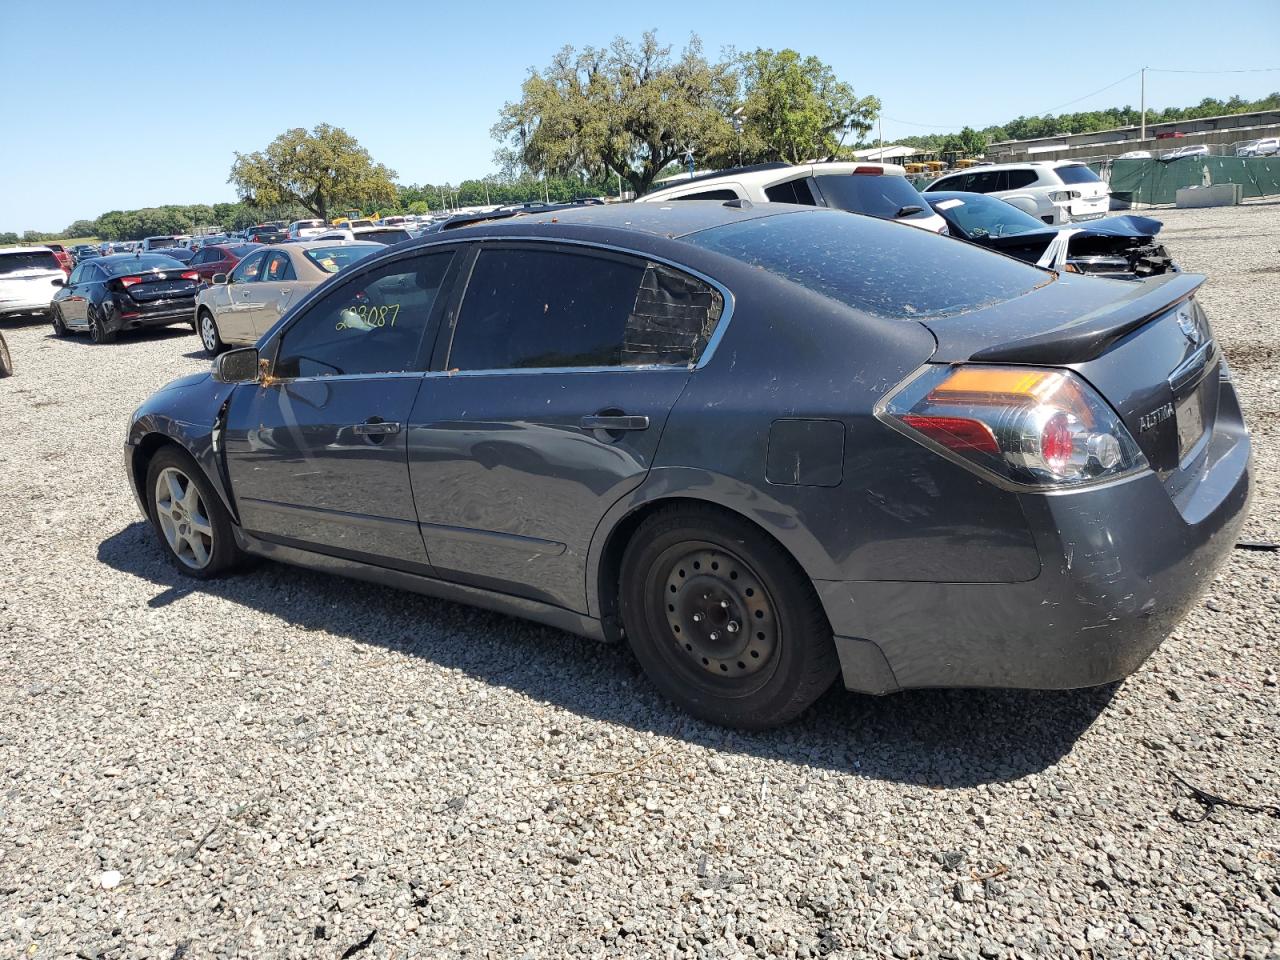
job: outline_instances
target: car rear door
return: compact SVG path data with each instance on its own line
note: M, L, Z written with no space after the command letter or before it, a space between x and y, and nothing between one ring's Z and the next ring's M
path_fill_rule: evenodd
M406 451L409 419L438 323L442 290L452 282L455 253L448 249L411 255L356 272L317 301L262 347L272 364L270 381L237 387L227 411L224 452L232 491L244 530L260 538L308 550L421 573L431 573L411 494Z
M487 242L476 253L452 327L443 330L432 373L425 379L410 419L410 474L422 532L433 567L443 577L585 612L585 568L590 541L606 510L643 481L654 459L666 420L721 313L724 296L705 281L648 260L602 249L537 242Z
M268 251L255 251L239 262L229 275L224 295L220 290L214 301L216 319L224 340L234 343L253 343L258 337L252 315L259 301L256 290Z

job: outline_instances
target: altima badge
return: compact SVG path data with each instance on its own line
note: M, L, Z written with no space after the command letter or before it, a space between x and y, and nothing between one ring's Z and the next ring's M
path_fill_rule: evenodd
M1139 422L1139 426L1140 432L1147 432L1160 424L1174 416L1174 408L1172 403L1166 403L1153 411L1140 417Z

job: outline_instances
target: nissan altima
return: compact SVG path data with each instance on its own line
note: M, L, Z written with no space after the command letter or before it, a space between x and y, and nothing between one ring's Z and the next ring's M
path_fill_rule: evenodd
M1247 514L1251 448L1228 367L1195 294L1204 278L1174 273L1138 283L1052 272L955 240L844 212L791 205L708 201L564 209L429 235L356 262L293 305L252 347L222 353L211 372L174 381L139 406L128 428L124 467L141 508L178 571L202 579L226 573L251 554L504 611L599 639L627 642L653 683L691 714L725 725L764 727L796 717L840 676L846 689L876 694L935 686L1069 688L1113 682L1137 669L1205 589Z

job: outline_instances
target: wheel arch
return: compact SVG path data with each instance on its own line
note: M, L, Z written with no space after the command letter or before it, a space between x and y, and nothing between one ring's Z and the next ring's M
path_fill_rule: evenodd
M810 572L792 547L777 536L767 523L747 510L737 509L719 500L693 495L687 490L677 494L633 498L622 508L618 517L592 541L590 568L595 574L588 577L588 610L601 621L606 637L613 642L622 639L619 618L619 580L623 556L637 531L646 519L663 510L683 506L693 507L715 513L749 525L773 542L804 574L812 579Z

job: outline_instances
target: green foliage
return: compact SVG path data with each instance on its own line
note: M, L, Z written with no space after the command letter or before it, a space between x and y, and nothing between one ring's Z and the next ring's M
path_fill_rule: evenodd
M792 49L777 51L760 48L737 59L742 107L741 143L728 143L728 154L707 158L711 166L731 166L741 157L743 162L781 161L796 163L833 156L838 152L845 130L859 135L869 129L881 106L875 97L858 98L850 84L838 80L830 67L815 57L803 57Z
M497 157L509 173L522 169L555 177L569 177L581 173L596 181L619 175L637 194L647 191L661 170L691 147L700 154L723 152L733 137L729 118L737 84L731 63L708 61L695 35L677 58L650 30L635 45L618 36L608 48L563 48L542 72L531 70L521 89L521 99L505 104L492 133L504 145Z
M18 243L20 239L19 235L14 232L0 232L0 245L9 245Z
M1141 123L1141 111L1130 105L1099 110L1057 115L1022 117L975 132L984 141L977 150L972 149L978 141L972 140L962 147L959 142L964 140L965 131L955 134L936 134L899 138L896 143L942 152L978 153L988 143L1056 136L1074 133L1085 133L1137 125ZM1147 123L1151 124L1259 111L1280 109L1280 93L1273 94L1251 102L1236 95L1224 101L1208 97L1195 106L1147 111Z
M342 208L364 208L392 202L395 198L394 171L373 161L367 151L343 129L320 123L310 132L302 128L293 128L278 136L265 150L247 154L237 153L228 182L234 184L241 199L259 207L286 204L300 205L318 218L329 220L332 212Z

